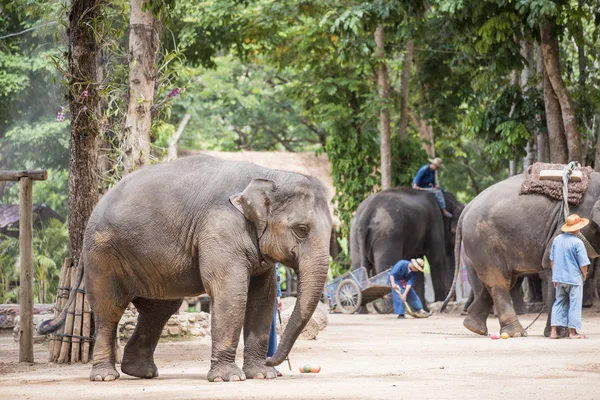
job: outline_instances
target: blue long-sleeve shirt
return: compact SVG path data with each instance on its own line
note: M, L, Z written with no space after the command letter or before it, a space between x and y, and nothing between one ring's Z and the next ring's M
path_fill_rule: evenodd
M400 260L392 267L390 272L390 276L393 276L397 284L402 280L406 281L407 285L414 286L414 282L416 277L415 273L409 270L410 261L406 260Z
M435 171L431 170L428 164L421 167L415 176L413 180L412 184L422 188L431 187L435 186Z

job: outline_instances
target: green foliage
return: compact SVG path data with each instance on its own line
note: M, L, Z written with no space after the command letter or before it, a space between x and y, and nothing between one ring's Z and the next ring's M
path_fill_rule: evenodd
M216 57L215 61L217 68L213 70L196 67L187 67L182 71L181 78L190 83L185 93L174 108L171 127L163 129L174 131L174 125L180 121L185 113L189 113L191 118L180 141L182 148L234 151L239 150L276 150L305 151L318 150L325 135L323 129L310 121L302 113L302 104L286 96L286 87L290 85L293 75L265 65L245 64L230 57ZM166 146L166 138L173 133L165 133L163 142Z
M0 303L16 303L18 299L18 287L16 284L19 278L19 273L16 265L19 254L19 243L17 239L0 234Z
M34 292L37 303L52 302L56 293L60 271L65 258L69 256L69 238L66 224L52 218L39 229L34 229L33 236L34 262ZM19 273L19 244L17 239L0 234L0 272L0 301L4 303L17 301Z

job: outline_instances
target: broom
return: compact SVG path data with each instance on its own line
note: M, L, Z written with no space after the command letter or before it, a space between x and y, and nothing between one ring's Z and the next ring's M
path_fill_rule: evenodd
M409 306L408 302L404 299L403 298L401 293L400 290L394 288L394 289L398 294L403 301L405 305L406 311L408 314L415 318L420 318L417 314L413 312L412 308Z

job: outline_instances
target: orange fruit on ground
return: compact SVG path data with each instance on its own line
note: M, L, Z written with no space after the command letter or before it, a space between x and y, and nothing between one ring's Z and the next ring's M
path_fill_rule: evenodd
M317 364L311 364L310 367L310 372L313 373L319 373L321 369L321 367Z

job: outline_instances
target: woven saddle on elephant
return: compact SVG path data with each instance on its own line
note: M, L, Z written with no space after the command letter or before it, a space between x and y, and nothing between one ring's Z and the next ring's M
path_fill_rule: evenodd
M525 178L521 186L520 194L541 194L557 200L562 201L562 181L544 180L540 180L540 172L544 170L563 170L566 165L560 164L541 163L539 162L530 166L525 173ZM579 205L587 189L593 170L591 167L583 167L575 169L582 172L582 176L581 181L568 181L568 202L571 206L575 206Z

